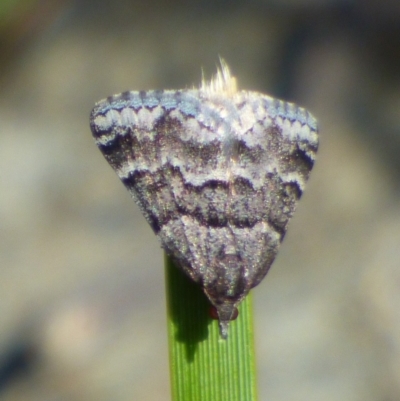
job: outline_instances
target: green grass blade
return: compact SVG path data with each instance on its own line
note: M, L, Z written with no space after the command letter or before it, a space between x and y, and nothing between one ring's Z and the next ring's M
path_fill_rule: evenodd
M230 324L227 340L220 339L218 321L209 318L208 311L210 304L198 285L194 284L179 270L175 267L171 259L166 255L166 276L168 315L168 326L172 396L172 401L257 401L256 389L252 302L251 295L246 297L245 301L239 306L239 318Z

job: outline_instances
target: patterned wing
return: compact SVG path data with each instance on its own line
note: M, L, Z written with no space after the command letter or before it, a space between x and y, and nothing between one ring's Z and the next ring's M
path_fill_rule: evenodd
M91 128L99 148L130 192L165 248L175 259L180 267L195 281L201 284L206 294L218 310L222 336L226 336L227 325L239 303L266 274L275 257L315 159L318 142L316 120L302 108L253 92L237 92L229 94L204 90L128 92L105 99L97 104L91 114Z

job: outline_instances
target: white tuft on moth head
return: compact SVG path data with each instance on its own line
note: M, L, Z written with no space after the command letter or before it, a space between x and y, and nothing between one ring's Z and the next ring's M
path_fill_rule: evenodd
M236 78L232 76L228 66L226 62L220 57L220 68L217 68L217 73L212 77L210 81L206 81L203 73L202 81L200 89L210 96L215 95L221 95L230 96L234 95L237 91L237 87Z

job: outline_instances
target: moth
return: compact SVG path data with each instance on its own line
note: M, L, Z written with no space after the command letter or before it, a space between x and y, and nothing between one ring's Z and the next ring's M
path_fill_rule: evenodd
M226 339L229 323L234 317L238 305L244 298L265 276L274 260L313 166L318 146L318 132L316 119L305 109L257 92L239 91L227 66L222 60L220 69L210 82L203 81L199 89L131 91L109 97L97 103L91 113L90 124L96 144L128 190L157 236L166 252L173 257L178 267L200 286L217 311L221 336Z

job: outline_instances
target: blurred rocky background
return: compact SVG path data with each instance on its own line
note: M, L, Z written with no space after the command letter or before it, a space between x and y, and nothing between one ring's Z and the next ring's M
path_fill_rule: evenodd
M89 128L89 112L97 100L125 90L192 87L200 82L202 68L208 78L214 73L220 56L226 59L241 88L263 92L298 103L312 111L320 121L321 143L317 163L278 257L265 281L254 290L256 313L256 338L259 373L260 400L335 401L396 401L400 399L400 2L396 0L145 0L0 0L0 400L81 401L170 400L163 262L160 246L135 204L95 146Z

